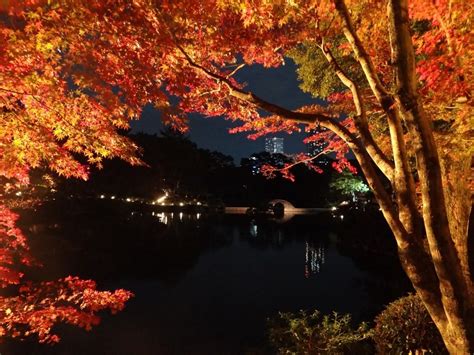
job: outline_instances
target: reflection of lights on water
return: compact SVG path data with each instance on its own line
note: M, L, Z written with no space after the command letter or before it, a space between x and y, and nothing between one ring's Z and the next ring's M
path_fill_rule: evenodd
M180 212L179 215L179 219L182 220L183 218L183 212Z
M310 243L306 241L305 258L305 277L308 278L313 274L319 273L323 264L325 263L325 251L322 245L317 245Z
M152 212L152 216L156 215L155 214L155 212Z
M196 214L196 219L198 219L199 221L201 214L199 213Z
M280 230L278 230L277 235L277 239L279 244L283 244L282 243L284 240L284 236L282 231Z
M258 227L254 220L253 219L250 223L250 235L254 237L257 237L258 233Z
M164 213L160 213L156 215L160 218L160 222L165 223L163 224L168 224L168 218L166 214Z
M340 215L340 219L343 220L344 218L344 216L342 215Z

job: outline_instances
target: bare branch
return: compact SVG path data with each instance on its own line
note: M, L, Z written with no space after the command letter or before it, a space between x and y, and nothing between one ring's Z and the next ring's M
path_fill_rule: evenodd
M239 70L245 66L245 63L241 63L243 64L238 65L231 73L226 76L226 80L227 79L231 77Z
M357 34L352 22L349 12L345 4L344 0L334 0L337 11L343 22L343 31L346 38L353 50L357 60L360 64L369 84L377 99L384 108L391 106L392 102L385 102L390 100L391 97L382 84L373 64L369 56Z
M387 115L393 156L395 165L395 169L393 177L393 183L396 194L400 218L408 233L420 237L421 231L421 224L416 202L416 193L413 175L411 173L408 164L408 159L407 150L400 118L394 97L384 88L376 71L371 59L358 36L354 27L348 10L345 4L344 0L334 0L337 11L343 22L343 30L346 38L351 45L354 53L377 100Z
M328 154L332 152L334 152L334 150L323 150L323 151L317 154L306 159L300 160L295 161L294 163L290 164L278 169L275 169L275 171L282 171L289 170L295 166L299 165L300 164L305 164L310 162L318 158L323 155Z

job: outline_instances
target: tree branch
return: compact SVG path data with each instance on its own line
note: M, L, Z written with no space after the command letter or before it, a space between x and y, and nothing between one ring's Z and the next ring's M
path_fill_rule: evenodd
M437 285L437 273L429 257L425 252L422 243L420 222L421 218L418 211L416 201L416 192L413 177L409 170L408 160L401 122L394 97L383 86L372 62L362 43L357 35L344 0L334 0L337 12L342 20L344 34L351 46L356 58L362 69L371 89L382 108L387 115L395 167L393 183L397 199L400 220L407 232L406 236L397 234L390 224L399 245L399 251L400 259L415 288L419 291L426 304L431 304L432 310L436 310L439 321L446 321L442 314L443 306L441 302L440 291ZM400 241L404 242L401 247Z
M252 93L241 89L237 87L226 77L216 73L212 72L206 68L194 62L194 61L181 46L176 43L176 46L183 55L190 66L196 69L203 74L219 83L224 84L228 89L231 96L263 109L268 112L273 113L279 116L297 123L311 124L316 122L335 121L336 115L332 116L316 113L310 113L296 112L268 102Z
M408 166L408 158L405 140L404 141L403 130L398 112L395 107L395 101L392 95L388 93L382 84L371 60L356 32L351 20L349 12L345 4L344 0L335 0L336 9L343 22L343 30L346 38L351 45L357 59L374 94L387 116L393 156L395 164L395 169L392 181L395 189L399 211L400 219L408 232L420 239L421 229L421 223L416 201L416 191L413 177Z
M454 327L456 331L463 331L463 324L460 320L467 316L463 311L463 307L467 309L474 307L472 298L468 292L473 290L468 288L469 282L463 273L458 255L450 232L443 190L440 164L437 150L429 120L422 105L419 101L416 89L417 81L415 70L415 56L409 26L408 5L406 0L389 0L387 9L390 27L389 26L392 54L396 67L397 91L397 100L408 127L415 149L422 193L423 211L423 218L430 251L440 283L440 288L443 295L443 303L450 325ZM462 338L462 333L453 335ZM466 304L462 305L465 299Z
M355 54L357 60L360 64L370 86L377 99L382 105L382 107L389 105L388 107L393 103L390 102L390 95L382 84L373 64L361 41L358 36L354 27L348 10L345 4L344 0L334 0L336 9L343 23L343 31L346 38L350 44Z

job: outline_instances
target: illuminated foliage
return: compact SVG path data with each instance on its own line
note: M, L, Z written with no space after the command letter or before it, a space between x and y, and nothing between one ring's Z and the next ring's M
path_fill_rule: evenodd
M19 289L19 295L14 297L0 297L0 307L2 311L0 319L0 336L21 337L32 335L36 335L40 342L54 343L60 340L59 336L51 332L53 326L60 322L78 326L88 330L101 321L96 312L109 308L113 314L123 309L126 301L133 295L129 292L121 289L113 292L96 290L96 283L91 280L84 280L74 277L68 277L55 281L35 284L27 283L22 285Z
M307 355L316 354L361 354L368 353L372 350L367 340L371 337L368 325L362 322L356 329L352 329L352 322L350 314L340 315L336 313L328 315L322 315L317 309L311 313L303 311L296 313L280 313L279 316L269 320L269 339L277 354L303 354Z
M330 183L330 187L338 191L343 195L352 196L356 193L365 193L369 192L369 188L360 177L352 175L349 171L345 171L338 176Z
M109 309L114 313L122 309L126 301L133 295L129 292L120 289L113 292L96 290L96 285L94 281L70 277L55 281L36 283L26 282L22 279L23 275L18 269L22 266L32 266L34 262L28 252L27 240L20 230L15 226L18 216L0 204L0 287L5 290L18 289L18 295L0 297L0 337L21 337L36 335L40 342L54 343L59 341L59 336L51 332L54 325L60 322L76 325L90 330L93 325L97 325L100 320L96 313L105 309Z

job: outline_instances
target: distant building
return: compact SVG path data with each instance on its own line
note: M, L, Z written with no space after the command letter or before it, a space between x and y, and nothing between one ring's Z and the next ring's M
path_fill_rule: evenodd
M260 173L261 161L254 155L253 155L249 158L249 162L248 166L250 169L253 175L256 175Z
M291 158L283 154L277 153L262 152L253 154L248 158L243 158L241 161L241 166L245 167L251 171L253 175L259 175L262 165L270 165L279 168L283 167L287 163L291 162Z
M265 141L265 151L272 154L276 154L276 153L280 154L284 154L284 138L280 138L274 137L272 138L266 138Z
M313 141L308 143L307 142L306 148L307 146L307 155L311 157L314 157L318 155L322 152L323 152L327 145L327 143L323 141ZM328 159L327 159L323 156L320 157L315 160L320 164L324 165L328 165L329 163ZM327 129L323 128L320 128L319 131L313 130L311 130L308 134L308 136L311 136L319 132L325 131Z
M321 153L324 149L327 143L318 141L314 141L312 142L307 143L307 154L310 156L315 156Z

